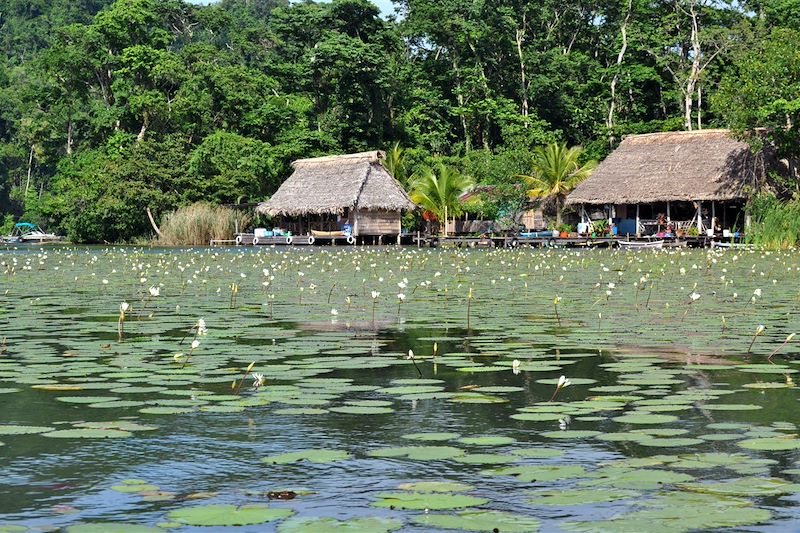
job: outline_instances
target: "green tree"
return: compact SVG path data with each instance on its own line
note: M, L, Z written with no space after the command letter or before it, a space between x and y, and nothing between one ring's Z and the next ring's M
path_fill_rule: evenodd
M439 162L435 167L422 169L417 176L411 183L411 199L424 210L429 212L435 216L437 220L443 223L442 228L444 235L447 236L447 221L451 217L456 217L461 214L463 207L459 198L473 187L473 179L461 173L455 168Z
M556 225L561 225L563 207L566 196L571 191L581 182L588 178L597 165L597 161L591 160L584 163L579 162L583 151L581 147L567 147L566 143L552 143L534 150L531 166L531 175L519 175L528 188L528 194L531 199L551 199L555 202L556 216Z
M735 55L731 69L723 78L718 92L713 99L713 105L735 131L751 140L758 147L765 141L775 147L780 157L788 160L792 188L800 191L800 132L797 128L800 124L800 31L783 28L776 28L766 35L753 35ZM761 128L765 128L764 134L757 132Z

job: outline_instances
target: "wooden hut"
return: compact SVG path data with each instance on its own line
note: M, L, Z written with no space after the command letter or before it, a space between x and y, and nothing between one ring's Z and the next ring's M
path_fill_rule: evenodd
M386 156L381 150L361 153L298 160L292 163L294 171L269 200L260 204L256 209L259 213L292 219L291 226L295 233L304 234L313 230L334 231L349 228L353 236L398 236L401 232L401 211L415 209L415 205L398 182L391 176L381 162Z
M764 153L754 154L746 143L733 139L727 130L702 130L698 131L654 133L627 136L615 151L600 164L589 178L577 186L567 199L567 204L576 207L583 222L605 218L616 224L619 234L637 235L657 233L670 227L679 232L695 227L698 234L704 234L709 230L742 230L749 225L741 209L750 193L763 183L769 165Z

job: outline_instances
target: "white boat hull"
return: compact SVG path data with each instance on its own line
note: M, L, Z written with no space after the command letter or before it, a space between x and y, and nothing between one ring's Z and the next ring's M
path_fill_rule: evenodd
M620 247L626 249L662 249L664 245L664 240L652 241L628 241L620 240L618 242Z

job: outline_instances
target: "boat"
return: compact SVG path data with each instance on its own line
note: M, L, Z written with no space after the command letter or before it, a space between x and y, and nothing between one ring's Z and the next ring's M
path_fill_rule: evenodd
M618 242L620 247L626 249L663 249L665 240L639 241L633 241L619 240Z
M310 231L312 236L319 238L326 238L345 237L347 236L344 232L340 231L324 231L311 229Z
M722 248L726 249L731 248L740 249L751 250L755 249L755 246L751 244L741 243L729 242L711 241L711 248Z
M10 243L18 243L22 244L27 243L37 244L56 243L61 242L63 238L52 233L47 233L41 230L36 224L25 222L16 223L11 234L3 238L3 242Z

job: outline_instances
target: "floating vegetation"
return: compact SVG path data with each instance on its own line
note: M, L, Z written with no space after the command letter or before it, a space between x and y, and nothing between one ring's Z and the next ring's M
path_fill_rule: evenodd
M238 526L262 524L286 518L294 514L291 510L271 507L264 505L245 505L241 506L229 505L206 505L182 508L172 511L168 514L169 520L185 525L196 526Z
M0 251L0 330L0 377L3 492L10 495L4 530L59 527L71 531L151 531L155 528L267 526L280 532L325 531L383 533L408 527L428 530L499 531L692 531L800 521L792 502L796 494L799 415L789 408L798 398L795 331L800 330L795 285L800 260L791 253L741 250L644 252L540 250L294 249L238 249L40 248ZM102 521L125 514L130 524ZM332 502L349 514L330 514Z

